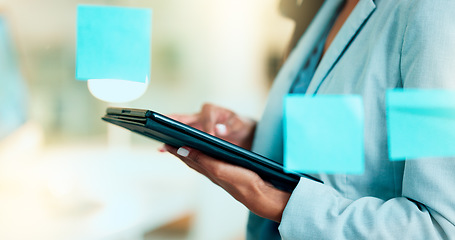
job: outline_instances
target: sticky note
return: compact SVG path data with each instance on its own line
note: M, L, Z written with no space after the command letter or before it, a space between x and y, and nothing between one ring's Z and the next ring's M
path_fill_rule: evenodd
M427 89L394 89L387 91L386 96L387 123L389 156L390 160L403 160L430 157L448 157L455 156L455 147L453 146L455 142L455 91L449 90Z
M144 82L149 79L151 59L150 53L151 49L151 10L147 9L116 7L80 5L77 12L77 40L76 79L80 80L97 79L116 79L140 82Z
M284 102L284 168L289 171L312 173L347 174L362 174L364 170L364 126L363 103L361 96L355 95L312 95L290 94L285 97Z

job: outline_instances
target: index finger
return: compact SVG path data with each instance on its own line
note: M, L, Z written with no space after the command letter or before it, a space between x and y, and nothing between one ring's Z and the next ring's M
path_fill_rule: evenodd
M166 116L174 120L181 122L185 124L190 125L198 121L198 117L197 114L192 114L188 115L184 114L171 114Z

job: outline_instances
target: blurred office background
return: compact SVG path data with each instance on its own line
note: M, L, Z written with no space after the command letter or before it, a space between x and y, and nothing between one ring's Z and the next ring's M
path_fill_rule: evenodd
M90 95L85 81L75 81L76 8L78 4L92 4L149 8L153 9L152 46L152 68L150 84L145 94L137 100L120 106L152 109L164 113L195 113L205 101L227 107L243 115L257 119L262 113L268 90L286 51L294 26L292 21L281 16L278 10L279 0L255 0L243 1L221 0L164 0L0 0L0 101L0 239L223 239L244 239L247 210L228 195L172 157L158 152L159 143L143 137L121 132L111 137L121 136L120 143L108 143L107 124L99 120L108 105Z

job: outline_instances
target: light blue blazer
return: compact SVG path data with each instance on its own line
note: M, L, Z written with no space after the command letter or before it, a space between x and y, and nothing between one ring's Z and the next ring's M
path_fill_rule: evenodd
M385 111L385 90L392 88L455 88L455 0L360 0L323 57L307 89L307 94L359 94L363 96L365 107L365 171L363 175L337 175L317 174L313 176L324 180L324 185L302 177L283 213L282 222L278 224L251 214L248 226L248 239L346 239L455 239L455 158L422 159L391 162L388 158ZM277 161L282 161L283 151L282 114L283 96L288 93L292 83L326 29L342 4L343 0L326 0L311 24L279 73L272 88L266 109L258 126L253 150ZM455 143L447 143L447 147L455 147Z

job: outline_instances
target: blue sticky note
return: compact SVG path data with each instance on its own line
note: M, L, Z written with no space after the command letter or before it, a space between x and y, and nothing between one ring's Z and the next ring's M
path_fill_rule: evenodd
M422 158L429 157L448 157L455 156L455 147L451 146L455 143L455 91L448 90L428 89L395 89L387 91L386 98L387 120L389 155L390 160L401 160Z
M310 173L347 174L362 174L364 170L364 126L363 103L361 96L355 95L303 95L291 94L286 96L284 102L285 106L284 133L284 168L289 171Z
M150 70L151 58L150 54L151 46L151 9L146 9L82 5L78 6L77 17L77 44L76 77L79 80L98 79L116 79L143 82L150 78Z

